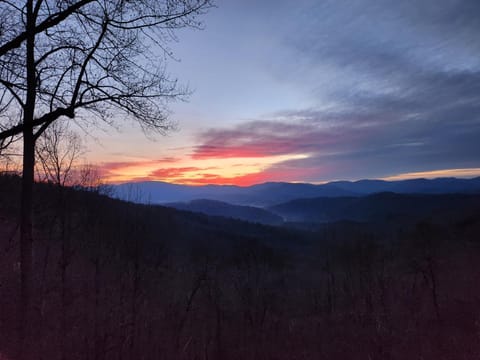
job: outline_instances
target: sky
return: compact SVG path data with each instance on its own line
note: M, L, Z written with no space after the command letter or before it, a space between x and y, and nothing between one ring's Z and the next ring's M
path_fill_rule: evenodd
M171 104L171 119L178 127L165 136L147 136L127 118L117 130L97 130L87 138L88 160L99 165L106 180L113 182L155 180L194 185L211 184L248 185L270 181L306 182L319 183L334 180L355 180L369 178L395 179L450 176L465 177L480 176L480 0L261 0L218 0L215 7L204 18L205 27L202 31L183 30L177 34L178 41L170 44L176 60L170 59L168 66L169 72L194 91L188 101Z

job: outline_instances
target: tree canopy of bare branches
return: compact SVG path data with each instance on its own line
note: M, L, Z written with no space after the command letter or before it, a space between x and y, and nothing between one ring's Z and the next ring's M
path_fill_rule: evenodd
M35 128L35 138L50 124L61 116L73 118L81 113L108 121L120 113L135 118L144 129L168 130L170 125L167 120L167 102L187 93L184 88L179 87L176 80L169 77L163 60L169 56L168 43L175 35L173 31L180 28L202 26L197 17L210 6L209 0L186 0L95 1L91 0L71 1L31 0L19 6L19 2L5 1L0 2L0 110L0 140L22 134L27 124L21 116L27 107L33 107L33 115L29 125Z

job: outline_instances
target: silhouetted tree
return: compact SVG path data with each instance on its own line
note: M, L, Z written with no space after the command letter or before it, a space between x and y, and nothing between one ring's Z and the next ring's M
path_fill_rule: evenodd
M112 123L122 113L138 121L142 128L162 132L172 128L167 119L166 103L186 94L186 90L178 86L176 81L168 77L164 63L158 61L170 55L168 40L174 36L173 30L185 27L200 27L198 16L211 6L210 0L140 0L136 1L98 0L57 1L53 0L0 1L0 147L19 137L23 137L23 160L22 193L20 217L21 311L24 318L21 322L20 337L20 349L27 348L25 331L30 309L32 286L32 203L36 141L49 126L61 117L89 120L94 119Z

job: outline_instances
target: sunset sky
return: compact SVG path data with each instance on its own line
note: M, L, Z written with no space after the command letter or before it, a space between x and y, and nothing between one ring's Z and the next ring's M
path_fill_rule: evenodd
M191 184L231 184L246 185L270 181L318 182L370 178L398 179L411 177L480 176L480 0L343 0L279 0L217 0L217 7L204 17L205 29L201 31L186 30L178 33L178 42L169 44L179 62L170 61L168 71L194 91L189 101L171 104L171 118L179 128L165 136L145 136L131 121L121 121L119 132L108 128L91 130L91 136L87 136L88 161L99 164L106 179L113 182L155 180Z

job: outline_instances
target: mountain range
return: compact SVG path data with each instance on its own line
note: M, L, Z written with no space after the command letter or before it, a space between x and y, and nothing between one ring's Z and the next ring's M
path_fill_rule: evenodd
M438 194L461 193L465 194L480 193L480 177L469 179L448 178L426 179L418 179L395 181L374 180L346 181L338 181L322 184L271 182L244 187L229 185L217 185L191 186L152 181L114 185L115 196L120 199L140 203L162 204L184 202L201 199L214 200L237 205L244 205L260 207L272 206L294 200L323 197L357 197L384 192L391 192L401 194Z
M129 183L115 186L116 196L120 199L138 203L160 204L179 210L219 217L237 219L254 223L277 226L281 225L320 224L343 221L366 222L413 222L421 220L440 222L450 220L480 212L480 177L470 179L440 178L431 180L423 179L396 181L371 180L349 181L337 181L319 185L304 183L265 183L247 187L211 185L203 186L191 186L157 182Z

